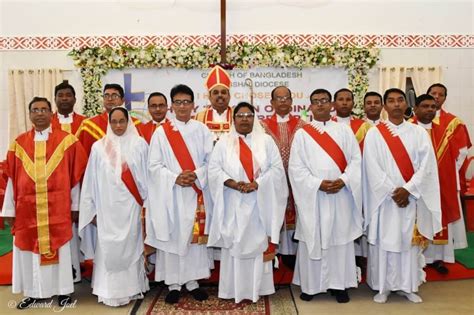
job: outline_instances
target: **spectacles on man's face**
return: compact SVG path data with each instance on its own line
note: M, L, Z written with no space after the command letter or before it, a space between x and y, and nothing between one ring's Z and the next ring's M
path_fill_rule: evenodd
M30 113L49 113L50 111L50 109L48 108L34 108L30 110Z
M278 96L274 98L276 99L275 100L279 102L284 102L292 99L291 96Z
M237 118L241 119L245 118L249 118L249 119L254 117L254 113L250 112L241 112L243 113L238 113L234 116Z
M104 94L103 97L104 99L108 99L115 100L121 98L121 95L119 94L114 93L112 94Z
M193 101L189 100L174 100L173 103L174 104L178 106L183 105L188 105L193 103Z
M325 104L329 102L329 99L327 98L323 98L321 99L312 99L311 102L312 105L321 105Z

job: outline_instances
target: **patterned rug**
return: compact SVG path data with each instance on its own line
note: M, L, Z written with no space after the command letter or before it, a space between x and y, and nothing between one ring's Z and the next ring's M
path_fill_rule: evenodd
M195 300L184 290L179 303L172 305L165 303L164 299L168 291L166 287L158 287L151 290L147 295L143 301L138 301L129 314L136 315L162 315L166 314L183 315L198 315L202 314L211 315L228 315L232 314L239 315L249 314L256 315L288 315L297 314L296 306L289 287L283 287L277 290L275 294L260 298L257 303L252 303L247 300L237 304L232 300L225 300L217 298L217 287L213 286L209 287L203 287L209 295L209 299L205 301L201 302Z

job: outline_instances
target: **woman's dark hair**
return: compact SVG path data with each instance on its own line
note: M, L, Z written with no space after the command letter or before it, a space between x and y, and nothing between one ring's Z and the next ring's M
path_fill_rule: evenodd
M121 111L124 115L128 123L129 118L129 114L127 110L128 109L126 109L122 107L116 107L112 109L109 114L109 123L111 122L111 118L113 113L116 111Z
M233 118L235 121L235 117L239 110L244 107L248 108L253 114L255 114L255 110L254 106L249 103L245 102L241 102L234 108L233 113Z

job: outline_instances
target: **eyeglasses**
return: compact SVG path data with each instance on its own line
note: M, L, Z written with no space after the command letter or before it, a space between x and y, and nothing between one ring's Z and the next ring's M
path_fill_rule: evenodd
M274 98L276 99L274 100L281 102L287 101L292 99L291 96L278 96Z
M234 116L237 118L241 118L239 119L246 118L252 118L254 117L254 113L249 112L245 112L243 113L238 113Z
M103 97L105 99L110 99L115 100L121 98L121 95L114 93L112 94L104 94Z
M30 113L46 113L50 112L50 109L48 108L34 108L30 110Z
M175 100L174 99L173 104L180 106L181 105L188 105L193 103L193 101L189 100Z
M328 98L325 98L321 99L313 99L311 100L311 104L316 105L321 105L325 104L329 102L329 99Z

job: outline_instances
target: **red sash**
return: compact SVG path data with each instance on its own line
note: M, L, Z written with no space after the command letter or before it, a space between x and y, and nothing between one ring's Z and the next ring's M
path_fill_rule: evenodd
M344 172L347 166L347 162L343 152L339 146L330 135L326 132L321 133L314 128L309 124L302 127L315 141L334 161L342 173Z
M250 182L254 182L254 176L253 163L252 152L248 146L243 139L239 137L240 156L240 161Z
M398 167L403 178L407 182L411 179L414 173L414 169L407 151L400 138L397 136L392 135L390 131L384 122L382 122L376 126L379 130L387 145Z
M229 131L232 119L232 111L230 107L228 107L227 112L226 122L213 122L213 111L212 107L209 107L206 112L205 123L208 128L212 131Z
M138 204L142 207L143 207L143 200L140 195L139 192L138 188L131 172L127 164L125 162L122 166L122 169L121 178L123 182Z
M165 122L162 126L169 143L176 158L182 170L196 171L196 168L193 159L180 132L177 130L173 130L173 127L170 122ZM195 220L193 228L193 235L191 243L206 244L208 236L204 234L206 216L202 191L194 183L192 187L197 194L197 206Z

